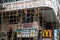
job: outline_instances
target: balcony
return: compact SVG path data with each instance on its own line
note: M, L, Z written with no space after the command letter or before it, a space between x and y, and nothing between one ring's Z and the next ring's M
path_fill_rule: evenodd
M2 11L14 11L14 10L29 9L29 8L32 9L33 8L33 9L36 9L39 8L40 9L39 11L42 11L43 14L43 9L44 9L44 13L46 16L45 16L47 19L46 20L47 22L51 22L53 18L53 21L56 21L56 19L57 17L56 16L57 16L57 12L58 12L57 6L58 7L58 3L57 3L58 1L57 0L35 0L35 1L31 1L31 0L30 1L15 1L15 2L4 3L3 5L4 5L5 8L5 10ZM53 16L48 16L49 14ZM50 13L48 14L48 13Z

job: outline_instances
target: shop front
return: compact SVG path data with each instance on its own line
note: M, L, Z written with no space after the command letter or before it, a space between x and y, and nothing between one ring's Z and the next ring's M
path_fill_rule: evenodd
M22 38L22 40L33 40L33 37L29 38Z
M38 31L35 29L20 29L18 30L17 31L17 38L21 40L33 40L37 39L37 35Z

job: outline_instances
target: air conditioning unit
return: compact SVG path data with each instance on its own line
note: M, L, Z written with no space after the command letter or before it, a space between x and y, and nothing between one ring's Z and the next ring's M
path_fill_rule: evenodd
M4 10L5 8L3 4L0 4L0 10Z

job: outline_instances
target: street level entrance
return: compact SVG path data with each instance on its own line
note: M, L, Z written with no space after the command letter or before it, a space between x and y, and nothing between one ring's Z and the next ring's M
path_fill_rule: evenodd
M33 38L22 38L22 40L33 40Z

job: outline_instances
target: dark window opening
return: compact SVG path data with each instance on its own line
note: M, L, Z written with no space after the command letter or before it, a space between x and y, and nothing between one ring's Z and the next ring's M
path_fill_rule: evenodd
M21 22L26 23L32 23L33 21L33 13L26 13L28 14L23 13L22 19L23 21Z
M10 21L9 19L10 23L11 24L17 24L18 22L18 14L16 17L16 12L11 12L10 17Z

